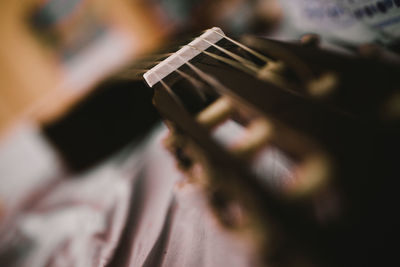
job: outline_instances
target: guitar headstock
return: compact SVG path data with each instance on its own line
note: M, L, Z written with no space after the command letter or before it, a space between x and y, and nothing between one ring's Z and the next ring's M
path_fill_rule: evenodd
M246 36L239 42L227 37L219 28L212 28L145 74L145 79L155 91L153 101L171 129L171 134L166 143L178 160L180 167L192 181L203 187L217 216L224 225L252 239L267 262L281 266L292 266L294 257L307 264L334 266L345 263L360 265L377 260L389 253L381 241L390 238L395 228L391 211L395 202L396 158L392 156L399 149L400 93L396 80L400 73L399 59L372 47L364 47L360 53L343 53L320 48L318 37L310 35L297 42L284 42L251 36Z

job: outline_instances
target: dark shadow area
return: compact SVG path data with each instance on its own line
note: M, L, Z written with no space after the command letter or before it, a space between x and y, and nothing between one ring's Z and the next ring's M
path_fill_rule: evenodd
M45 126L43 130L45 134L60 153L69 168L75 171L82 171L98 163L133 141L139 141L151 128L159 119L159 115L153 106L151 100L153 93L142 81L118 80L110 80L101 84L95 89L91 95L71 109L67 114L57 121Z

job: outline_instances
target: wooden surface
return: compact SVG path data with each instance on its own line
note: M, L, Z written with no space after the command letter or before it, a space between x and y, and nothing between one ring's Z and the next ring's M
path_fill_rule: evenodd
M92 77L89 83L83 84L81 88L69 88L74 85L66 83L66 75L54 52L46 48L33 33L28 24L27 19L28 15L37 0L26 0L18 1L8 0L0 2L0 133L0 138L21 119L35 120L41 123L51 121L58 117L81 98L85 96L96 83L104 77ZM150 51L158 44L164 33L159 29L162 29L157 21L152 19L152 13L144 6L135 2L123 0L113 1L96 0L91 2L99 11L99 15L105 23L126 37L130 44L129 51L121 51L125 56L120 65L128 62L140 54Z

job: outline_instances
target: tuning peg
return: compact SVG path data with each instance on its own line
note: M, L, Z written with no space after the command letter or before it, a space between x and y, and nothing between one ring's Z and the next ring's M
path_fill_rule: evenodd
M376 59L381 57L382 52L380 48L376 45L372 44L363 44L358 47L358 52L361 56L369 58L374 58Z
M326 73L322 73L319 77L315 78L308 83L307 88L310 95L317 97L321 97L325 96L329 94L337 87L339 80L338 75L332 72L324 72Z
M213 103L200 113L198 114L197 118L197 122L198 122L202 125L208 128L211 128L217 125L228 118L234 111L234 108L232 104L230 99L227 97L221 97Z
M316 34L304 34L300 39L301 44L306 45L304 46L318 47L321 41L320 36Z

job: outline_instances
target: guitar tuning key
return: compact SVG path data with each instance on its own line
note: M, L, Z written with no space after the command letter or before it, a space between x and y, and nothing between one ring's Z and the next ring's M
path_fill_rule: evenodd
M270 81L274 83L282 83L282 80L286 75L288 69L284 62L280 61L275 61L277 62L269 62L263 67L258 71L257 77L262 80Z
M358 47L358 51L359 55L360 55L367 58L372 58L377 59L381 57L382 52L380 48L376 45L372 44L363 44Z
M284 62L280 61L275 61L277 62L271 62L267 63L266 68L270 71L279 74L284 74L287 69L287 67Z
M397 92L395 93L389 97L387 99L384 103L383 108L383 116L385 119L392 120L398 120L400 117L400 92Z
M293 146L287 145L279 146L287 141L279 139L281 135L289 131L284 127L276 127L272 121L262 116L258 116L251 112L251 108L241 105L233 105L231 100L227 97L222 97L197 115L197 121L204 127L210 129L210 135L228 151L237 157L247 162L254 173L270 187L289 199L307 198L316 194L322 190L323 186L328 184L331 163L325 154L308 141L302 140L307 144L309 144L293 150ZM239 123L237 118L233 119L231 114L243 114L244 109L248 116L247 122ZM300 140L304 139L294 132L284 135ZM290 155L295 155L296 161Z
M234 108L231 101L228 97L221 97L218 99L203 110L198 114L196 118L197 122L201 124L204 127L209 129L219 124L230 117L230 115L234 112Z
M294 178L291 183L287 184L284 191L285 195L290 198L298 198L305 197L316 194L318 192L326 185L328 184L330 176L331 169L331 165L330 161L327 156L322 153L315 152L308 155L303 159L301 163L296 166L293 170Z
M231 152L240 157L246 159L251 157L270 142L273 136L274 130L273 126L267 119L263 118L257 118L250 122L245 130L243 135L239 141L231 148Z
M314 47L318 47L320 45L321 41L321 39L319 35L315 34L304 34L300 39L300 43L305 46Z
M312 96L317 97L323 97L328 95L332 93L338 85L339 83L339 78L337 74L333 72L325 72L313 79L306 85L308 93Z

